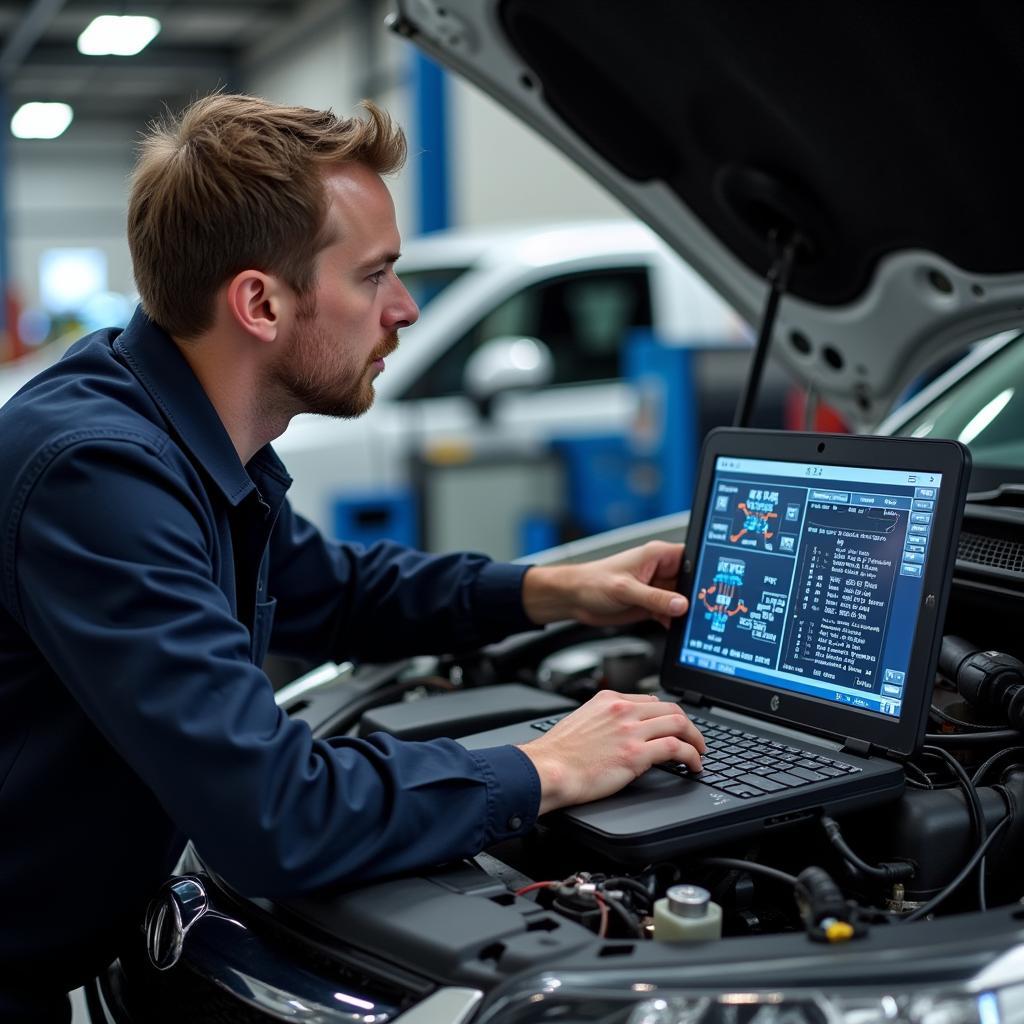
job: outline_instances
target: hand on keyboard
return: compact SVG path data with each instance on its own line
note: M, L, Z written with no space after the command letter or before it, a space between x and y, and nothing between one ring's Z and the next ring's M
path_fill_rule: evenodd
M654 765L668 761L686 764L695 772L700 770L700 754L706 748L701 734L678 705L643 694L622 694L611 691L602 691L579 709L560 721L536 740L520 747L537 769L541 783L541 814L560 807L588 802L613 794Z

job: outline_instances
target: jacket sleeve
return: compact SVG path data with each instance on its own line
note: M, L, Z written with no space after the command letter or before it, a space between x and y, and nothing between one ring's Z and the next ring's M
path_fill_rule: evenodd
M286 717L275 704L269 680L249 660L249 634L233 615L211 572L210 523L201 497L158 451L124 440L75 446L54 458L36 481L16 528L15 613L56 673L114 749L154 793L170 817L218 871L244 892L267 895L294 894L346 879L367 879L469 854L531 826L539 803L539 783L529 760L512 746L470 753L454 742L404 743L385 737L315 741L306 725Z
M519 631L537 628L525 615L522 602L522 578L528 566L496 563L480 554L429 555L385 541L368 547L330 542L285 502L272 539L270 551L269 594L278 600L271 649L316 660L355 659L385 661L416 654L467 651Z

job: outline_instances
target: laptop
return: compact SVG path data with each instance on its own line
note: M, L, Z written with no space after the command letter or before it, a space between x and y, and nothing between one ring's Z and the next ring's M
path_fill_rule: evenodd
M626 862L644 863L756 834L823 814L836 815L896 798L904 786L903 764L923 741L970 467L969 451L955 441L751 430L713 430L704 442L678 590L689 596L690 610L668 632L660 685L698 723L708 743L703 772L693 776L682 766L662 765L612 797L555 812L544 822L595 849ZM470 748L529 741L553 723L543 720L492 730L459 740Z

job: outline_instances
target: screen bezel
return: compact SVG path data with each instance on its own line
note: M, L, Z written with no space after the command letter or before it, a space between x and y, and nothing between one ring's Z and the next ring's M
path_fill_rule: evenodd
M819 699L721 675L677 662L685 631L686 617L674 620L668 635L662 669L662 683L667 691L693 699L697 694L709 703L754 713L757 717L844 740L852 739L902 758L915 753L923 739L956 550L956 542L969 480L970 454L964 444L946 440L717 428L708 434L703 445L687 537L702 537L716 461L720 456L942 474L942 480L934 516L932 537L923 575L922 599L909 665L900 720L894 720L843 705L831 705ZM697 561L696 550L687 546L676 587L688 598L692 598ZM770 705L778 697L776 710Z

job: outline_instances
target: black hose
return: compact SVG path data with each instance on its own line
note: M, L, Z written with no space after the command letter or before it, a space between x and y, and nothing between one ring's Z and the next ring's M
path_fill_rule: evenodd
M914 875L914 866L908 862L900 861L873 866L858 856L842 837L839 825L826 814L820 818L829 840L843 859L861 874L889 883L909 879Z
M942 748L925 746L922 752L942 758L953 772L964 791L966 803L971 817L978 845L984 845L987 834L987 825L977 788L960 763L946 750ZM987 909L985 889L985 864L983 856L979 862L979 909L983 911Z
M737 858L716 857L702 858L701 864L724 867L756 874L796 887L799 880L795 876L767 866Z
M1001 729L990 732L970 733L961 734L931 733L926 734L925 741L933 746L946 747L961 747L1019 741L1024 740L1024 733L1013 729Z
M932 789L933 785L931 780L923 770L916 765L908 762L904 766L905 770L908 774L916 774L917 778L916 780L907 779L908 783L916 784L922 788Z
M626 925L629 931L634 937L643 938L644 934L643 928L638 918L626 908L621 901L602 890L601 894L608 906L615 911Z
M627 890L644 898L648 906L652 903L653 898L649 889L642 883L634 879L626 877L615 876L606 878L600 883L602 891L608 888Z
M972 777L972 781L976 786L980 783L987 771L991 769L992 765L1002 758L1011 755L1020 755L1024 754L1024 746L1016 746L1018 747L1005 748L992 755L976 769Z
M930 714L939 720L974 733L1005 731L1005 725L993 725L969 722L954 716L933 703L930 707Z

